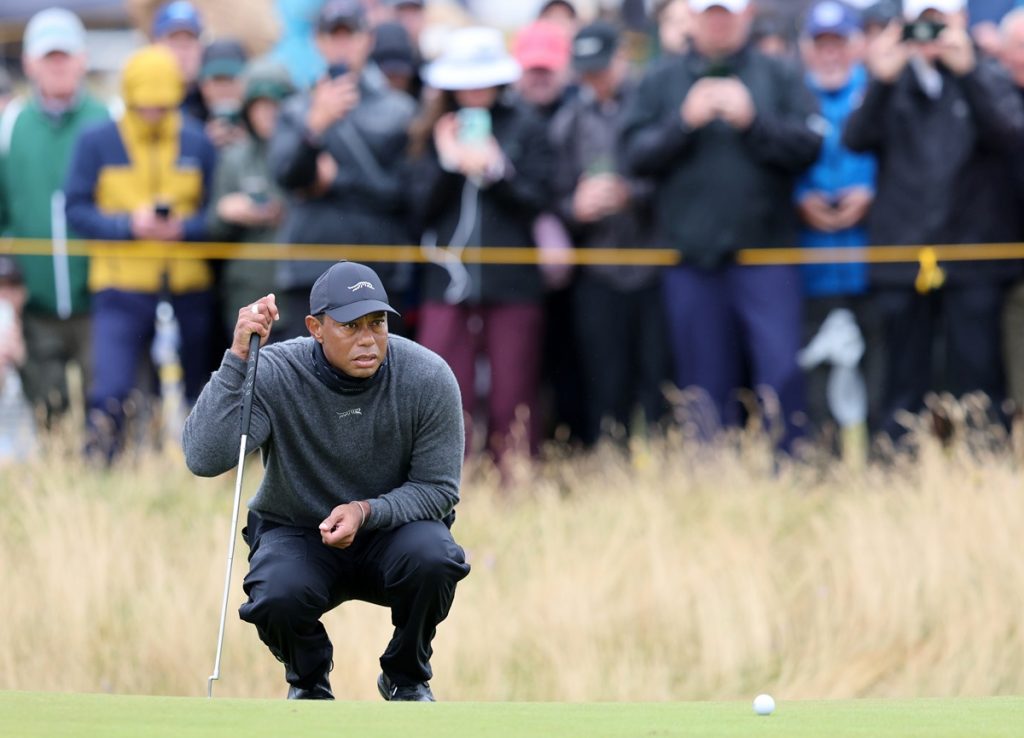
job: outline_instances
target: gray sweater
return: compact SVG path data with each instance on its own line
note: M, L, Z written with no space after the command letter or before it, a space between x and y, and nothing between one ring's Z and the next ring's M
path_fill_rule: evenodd
M438 355L407 339L391 335L388 340L387 362L368 389L357 394L332 391L315 376L310 358L314 339L307 337L269 345L260 350L247 451L261 449L265 470L262 483L248 508L269 520L289 525L315 527L340 503L369 499L370 511L364 529L389 529L411 521L444 518L457 504L465 440L460 392L452 371ZM241 396L246 364L228 350L186 421L183 436L186 464L194 474L213 477L232 469L237 463L240 438Z

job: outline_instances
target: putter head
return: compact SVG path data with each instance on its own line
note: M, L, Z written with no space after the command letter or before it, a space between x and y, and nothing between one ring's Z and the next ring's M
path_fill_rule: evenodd
M208 698L212 698L213 687L214 681L218 679L219 677L215 675L208 676Z

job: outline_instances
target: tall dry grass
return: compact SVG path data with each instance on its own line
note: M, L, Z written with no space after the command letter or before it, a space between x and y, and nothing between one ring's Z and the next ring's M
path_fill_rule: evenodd
M455 532L474 565L436 639L434 691L444 700L654 700L746 697L766 689L783 698L991 695L1024 692L1024 555L1024 491L1014 453L923 444L916 459L858 471L839 465L776 467L757 439L742 437L710 450L673 440L635 447L629 456L613 450L545 464L524 474L526 484L505 492L483 471L468 475ZM70 451L52 448L29 465L0 470L0 565L4 591L0 613L0 689L102 691L196 695L204 693L216 641L233 473L214 480L193 478L173 454L143 454L113 471L89 469ZM335 645L334 692L344 698L375 698L376 660L391 633L387 611L358 603L344 605L325 619ZM235 614L246 564L244 543L239 545L219 695L283 696L283 670ZM249 466L245 487L250 493L258 483L259 467Z

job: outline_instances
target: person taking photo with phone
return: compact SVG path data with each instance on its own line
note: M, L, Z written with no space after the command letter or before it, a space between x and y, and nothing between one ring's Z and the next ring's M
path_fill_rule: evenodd
M404 245L410 243L405 180L402 175L408 127L415 114L416 102L408 95L390 88L386 76L369 58L375 42L363 4L358 0L328 0L319 12L315 42L327 68L309 92L285 101L267 153L271 173L288 197L287 213L280 235L284 242L306 244ZM277 276L283 318L277 334L285 338L305 335L304 313L309 290L323 269L322 261L281 261ZM401 263L376 263L372 265L399 307L411 279L411 268ZM396 317L389 329L394 333L404 333L401 320Z
M154 44L137 52L124 64L122 93L127 109L122 119L85 130L76 143L65 185L67 222L81 237L103 241L138 241L138 248L153 252L137 259L104 254L92 258L89 279L93 310L92 382L88 392L90 448L110 460L121 447L125 403L136 384L140 356L153 339L156 308L161 298L170 298L181 329L185 394L188 402L196 400L208 375L210 334L215 321L211 266L204 260L170 257L177 241L206 240L206 208L216 161L215 149L197 122L179 110L186 86L178 64L168 49Z
M551 152L542 122L533 112L507 94L507 86L519 78L522 68L507 52L499 30L477 27L454 30L443 54L424 69L424 82L439 93L411 132L412 202L424 249L431 262L423 271L419 341L445 358L452 367L462 392L470 444L476 397L477 356L486 356L490 365L487 447L500 461L515 442L524 453L536 449L538 438L536 410L543 327L541 274L536 264L501 265L462 262L461 255L466 247L521 247L533 244L532 223L543 208L550 206Z
M1018 240L1020 212L1012 188L1005 185L1002 169L1024 135L1024 106L1004 71L978 54L969 36L963 0L904 0L905 24L893 22L869 44L865 61L871 79L863 101L848 119L843 141L851 150L876 153L878 164L876 195L867 221L870 243L882 245L971 244ZM884 429L896 438L906 432L896 416L923 410L925 393L938 388L959 396L976 390L986 394L996 415L1004 394L999 327L999 317L1008 270L999 262L961 262L937 264L925 251L920 264L878 264L868 274L886 330L887 364L882 412ZM945 353L940 366L933 366L933 348L943 329ZM932 378L944 377L938 387Z

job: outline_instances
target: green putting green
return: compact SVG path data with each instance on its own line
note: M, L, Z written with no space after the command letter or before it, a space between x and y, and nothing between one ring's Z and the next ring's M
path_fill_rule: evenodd
M298 703L285 701L122 696L85 694L0 692L0 736L7 738L211 738L273 736L372 736L376 738L563 738L576 735L582 738L700 736L704 738L889 738L1019 738L1024 732L1024 698L815 701L780 702L774 715L755 716L749 702L685 703L441 703L425 705L368 702Z

